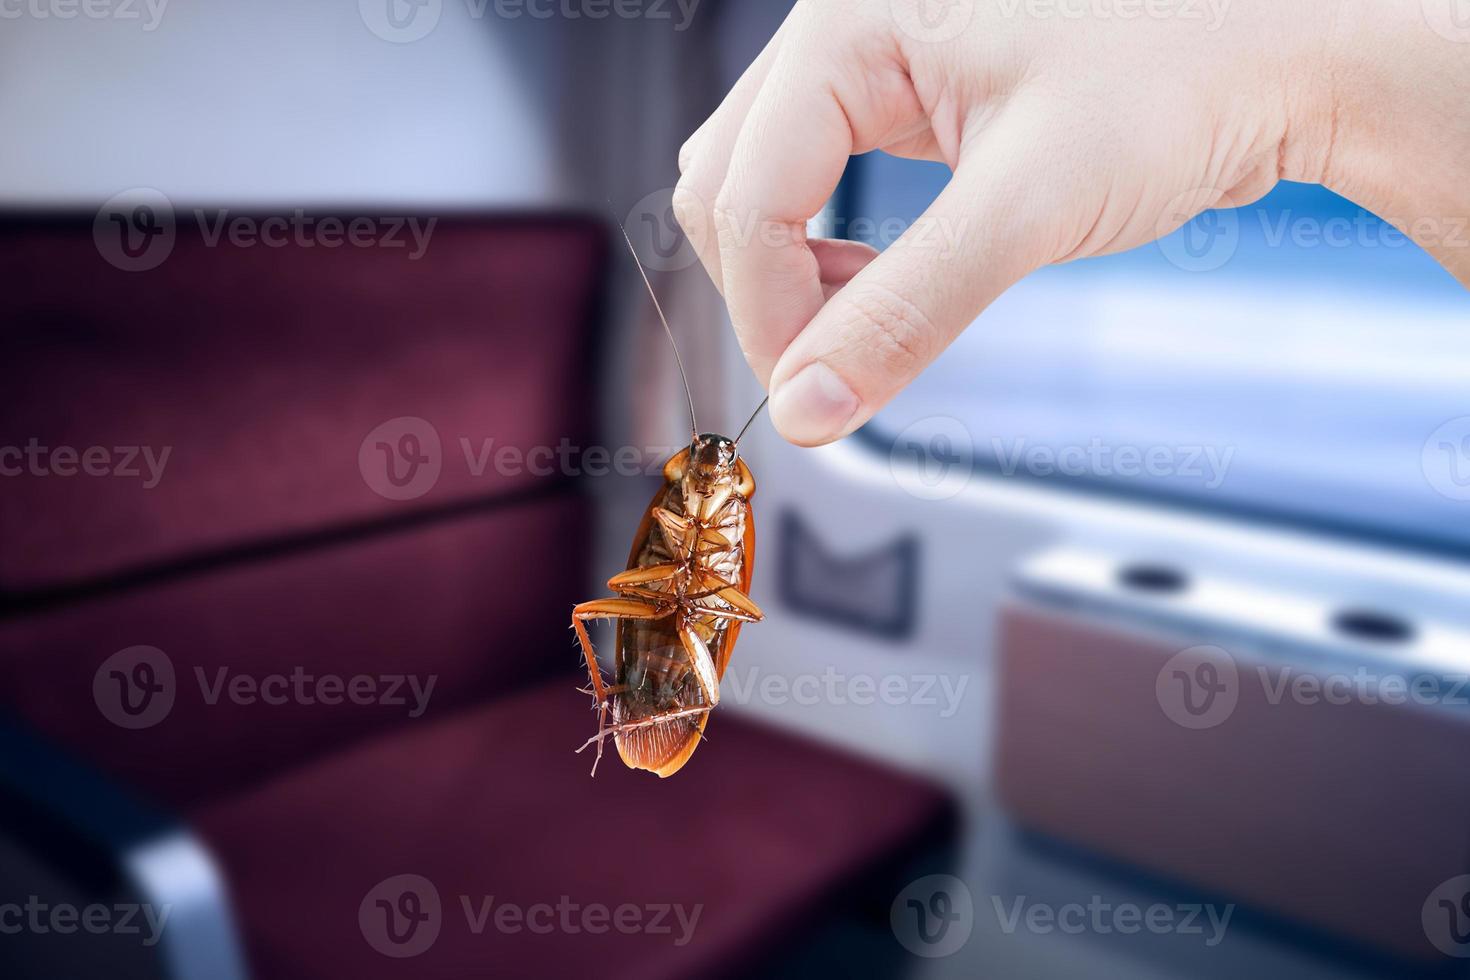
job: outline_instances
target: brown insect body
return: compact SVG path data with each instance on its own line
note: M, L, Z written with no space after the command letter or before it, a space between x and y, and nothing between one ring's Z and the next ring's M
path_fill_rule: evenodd
M719 688L742 624L765 618L750 596L755 538L751 504L756 485L750 470L738 457L737 444L767 402L761 402L734 440L715 434L698 434L692 394L670 327L626 230L622 233L672 346L689 405L692 443L664 464L664 482L642 517L625 571L607 581L616 596L577 604L571 620L588 668L599 719L599 732L578 750L597 744L594 775L609 733L626 765L667 777L680 769L695 751L719 697ZM618 620L614 683L605 683L584 622L599 619Z
M683 766L696 749L719 697L719 687L742 624L764 618L750 598L755 533L750 501L756 487L751 472L738 457L734 441L708 433L669 460L664 469L665 482L653 498L636 533L626 570L607 582L619 597L583 603L574 609L573 622L587 662L600 715L599 733L587 744L597 743L599 759L604 738L611 733L625 765L667 777ZM614 682L605 685L583 623L600 617L618 620Z

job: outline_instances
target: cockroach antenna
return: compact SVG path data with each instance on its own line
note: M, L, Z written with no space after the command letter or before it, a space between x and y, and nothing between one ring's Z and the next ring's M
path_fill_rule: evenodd
M691 390L681 356L667 319L664 314L656 294L625 228L617 219L615 210L613 216L626 243L654 305L672 348L686 394L690 414L692 435L697 438L699 430L697 424Z
M765 408L769 401L769 395L767 395L760 403L753 412L749 419L742 428L734 441L737 447L740 440L753 423L763 408Z

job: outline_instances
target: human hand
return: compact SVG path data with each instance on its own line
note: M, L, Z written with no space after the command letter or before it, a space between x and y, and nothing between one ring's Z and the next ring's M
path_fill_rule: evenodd
M1206 208L1248 205L1283 179L1324 183L1397 224L1470 284L1470 250L1418 232L1414 218L1470 214L1470 116L1462 103L1470 85L1470 45L1434 32L1426 21L1429 1L1389 0L1363 5L1325 0L802 0L721 105L682 148L674 210L726 301L743 352L771 396L772 421L783 436L803 446L825 443L857 429L919 373L1004 289L1042 265L1132 248L1169 233ZM954 177L928 211L881 255L858 243L806 238L806 223L829 200L850 155L875 150L947 163Z

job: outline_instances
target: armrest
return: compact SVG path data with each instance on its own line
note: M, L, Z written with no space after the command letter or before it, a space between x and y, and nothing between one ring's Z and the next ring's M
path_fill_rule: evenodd
M155 931L138 945L148 963L138 974L177 980L243 980L245 972L225 887L208 852L181 821L139 800L11 720L0 718L0 840L10 846L0 850L0 862L25 866L3 869L0 877L18 886L24 877L45 883L6 897L11 901L62 896L67 900L46 900L53 909L63 904L117 908L122 900L154 911ZM0 907L0 929L28 932L26 950L50 976L62 960L114 955L92 932L74 923L68 932L42 912L39 927L22 922L31 912ZM131 928L148 933L145 914ZM109 938L115 946L124 928L118 927ZM21 959L21 976L28 975L28 964Z

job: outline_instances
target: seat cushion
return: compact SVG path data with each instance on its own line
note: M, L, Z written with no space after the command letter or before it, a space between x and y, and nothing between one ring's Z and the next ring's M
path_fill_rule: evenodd
M589 500L580 493L559 491L538 502L482 508L454 519L372 533L307 549L269 555L0 622L0 706L123 782L178 808L252 783L365 737L424 726L461 708L564 670L579 657L567 626L570 607L585 591L585 563L578 558L589 530ZM358 677L372 681L353 695L347 689Z
M357 747L197 813L195 822L221 862L235 898L255 974L275 978L548 976L667 978L739 974L805 929L835 894L901 855L944 838L952 816L946 795L933 786L722 712L712 719L705 744L691 764L669 780L625 769L611 752L591 779L590 752L572 753L596 727L579 676L568 676L458 716ZM410 930L407 913L432 916Z
M180 209L174 248L158 268L128 272L105 261L93 236L93 218L37 221L12 218L0 222L0 253L8 278L0 299L0 357L5 395L0 401L0 542L0 598L112 577L213 552L517 490L539 479L534 466L495 463L497 450L588 445L593 412L585 378L604 262L605 233L596 222L557 218L465 217L437 219L423 248L327 246L308 240L238 247Z

